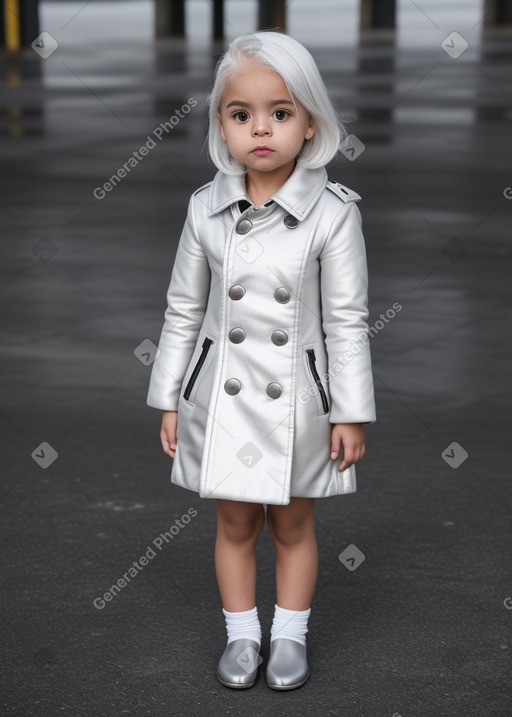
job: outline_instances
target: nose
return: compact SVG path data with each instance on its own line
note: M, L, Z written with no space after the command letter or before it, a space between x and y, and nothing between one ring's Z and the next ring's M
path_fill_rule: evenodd
M270 135L271 131L270 124L267 117L261 116L255 116L252 127L252 134L255 136L259 136Z

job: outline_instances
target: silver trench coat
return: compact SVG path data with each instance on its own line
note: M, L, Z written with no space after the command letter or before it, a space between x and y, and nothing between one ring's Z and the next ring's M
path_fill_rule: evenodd
M332 423L373 423L376 419L367 319L367 265L358 194L327 178L326 168L308 169L297 166L287 182L260 208L248 200L242 178L219 173L191 196L168 289L164 324L150 379L147 404L157 409L178 411L177 448L171 471L171 482L207 497L268 504L288 505L291 496L323 497L354 492L357 488L355 466L339 472L343 452L333 461L330 457ZM242 212L237 201L244 199L247 207Z

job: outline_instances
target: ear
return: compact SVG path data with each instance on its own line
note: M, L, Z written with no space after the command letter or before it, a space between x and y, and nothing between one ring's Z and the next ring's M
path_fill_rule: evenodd
M221 138L226 142L226 138L222 123L221 116L219 112L217 112L216 115L217 120L219 127Z
M305 134L304 138L308 140L315 134L316 130L315 122L314 122L313 118L310 117L310 119L308 127L305 133Z

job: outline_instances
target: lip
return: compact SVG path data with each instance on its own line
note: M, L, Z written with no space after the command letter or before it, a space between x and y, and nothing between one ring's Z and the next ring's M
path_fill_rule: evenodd
M266 156L273 152L273 150L265 146L259 146L252 150L251 153L257 156Z

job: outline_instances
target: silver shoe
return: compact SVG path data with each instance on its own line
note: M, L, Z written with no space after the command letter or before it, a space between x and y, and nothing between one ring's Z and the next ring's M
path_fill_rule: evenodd
M277 638L270 641L270 656L266 673L267 683L269 687L275 690L289 690L297 688L303 685L309 677L309 670L307 661L306 646L294 640L283 638Z
M228 687L238 689L250 688L254 685L258 668L262 661L259 651L259 646L257 641L246 638L239 638L228 643L220 660L218 665L217 676L221 684Z

